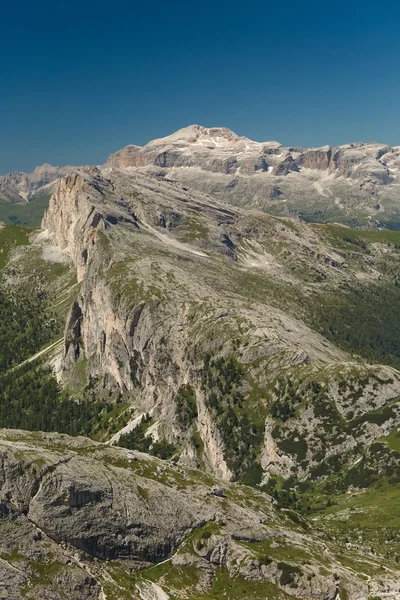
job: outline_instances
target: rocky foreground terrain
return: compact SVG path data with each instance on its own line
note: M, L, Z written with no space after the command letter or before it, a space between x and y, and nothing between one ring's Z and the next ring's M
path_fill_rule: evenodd
M1 468L0 527L0 595L6 599L68 598L72 600L137 598L166 600L170 598L263 598L274 599L297 598L333 600L340 597L361 600L383 592L385 597L396 598L400 592L400 574L384 566L375 558L367 558L356 551L350 552L291 512L277 512L268 496L257 491L231 484L221 485L211 477L140 453L96 443L84 438L71 438L55 434L33 434L3 429L0 433Z
M364 600L400 597L398 506L400 475L398 428L400 424L399 281L400 234L394 231L361 231L335 225L309 225L296 218L271 216L255 209L235 206L148 167L109 164L103 168L90 167L74 170L55 184L48 209L38 232L10 226L1 228L1 322L0 425L87 433L94 439L9 430L0 431L1 471L0 566L3 598L142 598L146 600L173 598ZM44 419L59 403L53 421ZM101 400L98 415L89 409Z

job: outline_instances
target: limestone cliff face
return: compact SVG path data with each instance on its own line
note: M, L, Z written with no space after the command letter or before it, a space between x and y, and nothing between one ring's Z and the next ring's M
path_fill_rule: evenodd
M124 246L134 231L143 238L144 221L140 233L132 207L123 205L129 214L122 215L118 208L123 202L111 183L102 177L96 169L87 169L67 177L58 184L43 222L54 243L68 253L76 268L78 279L81 283L81 294L72 307L67 321L65 337L64 378L68 380L68 373L84 355L87 359L87 377L100 378L103 386L131 398L143 412L156 410L162 424L163 435L174 440L174 397L181 386L188 383L196 383L196 371L192 357L187 356L186 333L190 326L185 296L173 302L167 297L148 296L145 289L139 291L132 280L132 290L123 291L136 272L126 272L124 281L118 273L121 267L123 278L128 252ZM199 416L199 428L205 440L205 457L212 471L229 478L230 474L225 462L218 432L204 407ZM118 241L112 237L118 230L117 223L130 228L127 238ZM149 274L153 265L149 264L139 276ZM152 205L147 217L152 222L154 209ZM137 206L138 212L143 215L143 207ZM110 246L114 242L116 246L110 253ZM225 252L223 243L220 250Z
M67 252L76 266L78 281L82 281L86 268L87 263L91 260L98 235L98 231L104 230L105 226L104 215L95 211L93 204L90 197L93 187L88 185L87 174L92 173L96 178L97 172L95 168L82 171L78 174L74 173L61 180L54 191L51 202L43 220L42 227L51 231L54 243ZM99 190L99 199L101 199L103 191ZM102 185L107 185L106 181L102 179Z
M307 150L302 156L300 162L304 168L322 170L326 170L330 167L332 155L332 149L328 146L322 148L312 149Z
M141 166L145 166L146 162L140 159L141 153L140 154L141 147L134 145L129 145L109 157L108 164L109 167L124 168L132 166L138 167Z

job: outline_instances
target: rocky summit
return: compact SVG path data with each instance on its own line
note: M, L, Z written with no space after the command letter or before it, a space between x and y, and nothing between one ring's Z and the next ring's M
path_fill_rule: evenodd
M0 229L0 597L10 599L166 599L353 600L395 599L400 597L399 541L400 457L400 317L400 232L386 228L352 228L335 223L305 223L290 208L292 202L310 188L347 216L372 198L360 184L369 177L376 195L395 190L396 150L372 144L313 150L286 149L276 143L260 144L237 136L227 129L192 126L141 148L133 145L110 157L106 166L77 168L51 182L52 192L40 229L4 224ZM336 189L364 190L350 201L340 192L340 206L331 200ZM267 198L255 188L275 184L280 191Z

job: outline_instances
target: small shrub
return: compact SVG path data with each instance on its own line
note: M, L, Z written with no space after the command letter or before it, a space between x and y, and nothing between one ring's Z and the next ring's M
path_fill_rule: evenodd
M279 562L277 565L279 570L281 571L280 581L280 585L284 586L285 585L289 585L293 587L295 583L296 575L301 575L302 571L297 567L293 565L283 562Z

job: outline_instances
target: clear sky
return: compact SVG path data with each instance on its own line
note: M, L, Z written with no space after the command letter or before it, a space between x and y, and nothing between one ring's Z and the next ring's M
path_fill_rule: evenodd
M400 1L353 0L330 2L280 0L226 1L122 0L89 2L84 0L3 0L1 8L0 65L0 174L13 169L30 170L40 163L65 164L103 163L110 153L129 143L141 144L193 123L209 126L226 126L241 134L260 141L275 139L286 145L312 146L362 140L400 145Z

